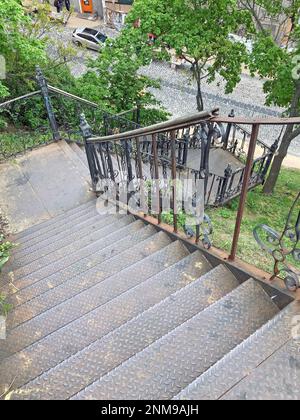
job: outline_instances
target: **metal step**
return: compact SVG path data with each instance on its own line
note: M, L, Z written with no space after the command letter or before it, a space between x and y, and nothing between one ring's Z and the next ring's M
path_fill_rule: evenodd
M95 216L91 221L91 223L85 223L82 229L77 231L73 231L73 233L62 238L54 242L51 237L49 243L44 245L40 250L37 250L23 256L13 261L13 265L15 269L29 264L53 252L58 249L77 241L95 231L98 231L107 225L112 224L118 219L125 216L115 215L111 215L107 217L103 217L100 215Z
M101 251L93 255L81 260L76 264L67 268L64 272L60 272L41 281L35 284L35 288L41 290L47 289L35 298L18 307L9 314L7 320L7 328L11 329L35 317L72 296L66 294L70 288L70 283L72 288L72 293L82 289L82 284L87 287L91 284L93 285L95 281L100 281L103 276L107 275L107 271L103 264L114 264L117 255L119 264L125 259L125 261L130 257L128 249L132 247L135 254L134 246L139 245L147 246L146 240L155 234L156 230L151 226L145 226L142 221L136 221L131 225L137 225L132 227L132 234L129 235ZM79 287L75 286L79 281ZM93 295L90 296L91 302Z
M125 244L128 248L128 241L140 240L140 238L145 238L145 233L150 235L156 233L155 229L147 230L139 233L140 229L145 228L144 222L136 221L129 224L87 247L77 252L58 261L57 263L49 265L42 269L22 279L16 281L15 285L12 287L14 291L6 300L16 308L33 299L39 296L69 279L84 272L89 270L106 259L118 254L124 250L124 240L126 240ZM17 286L21 287L17 292L15 288Z
M148 346L181 324L238 287L239 283L230 271L224 266L220 265L190 284L143 313L62 363L31 382L15 393L19 396L24 395L28 398L36 400L48 399L63 400L68 399L101 377L120 364Z
M264 291L260 285L253 280L249 280L224 298L180 326L99 380L76 395L73 399L170 399L182 389L255 331L276 314L279 310Z
M45 256L38 259L28 264L13 271L12 278L7 279L14 284L17 279L23 278L30 274L39 270L42 268L51 264L55 264L59 259L63 258L67 255L70 255L90 245L113 232L119 230L123 225L123 227L131 223L135 220L132 216L127 216L123 217L117 216L110 223L98 230L92 230L91 233L76 240L59 249L59 248Z
M241 344L229 353L222 359L175 397L175 399L192 400L218 400L254 371L266 360L272 356L275 352L291 339L293 322L300 313L300 306L296 301L287 307L275 317ZM275 368L272 377L277 373Z
M41 293L48 291L51 284L46 280L55 274L59 275L59 272L67 269L74 264L80 265L80 261L99 252L112 245L138 230L140 226L132 220L132 223L128 223L128 219L122 218L109 229L111 232L102 237L101 233L107 233L107 228L99 232L100 238L95 238L95 242L90 242L84 247L79 249L78 251L70 252L70 249L65 252L63 257L51 263L45 262L45 266L40 267L34 262L34 268L37 267L37 270L33 270L30 274L17 277L13 272L13 277L10 282L1 288L2 292L7 296L9 301L16 307L27 301L37 296ZM39 283L39 288L43 283L45 287L41 289L34 287L41 279L46 281ZM28 267L24 267L23 272L26 268L28 272ZM29 264L29 269L33 266Z
M11 383L14 378L14 386L17 387L30 381L91 344L157 303L165 297L193 280L192 272L196 271L196 279L201 271L200 265L202 260L202 271L205 267L210 268L205 259L203 260L200 254L190 257L188 251L178 240L163 248L159 251L109 278L103 281L111 285L131 281L132 278L141 283L137 286L75 321L60 329L36 343L4 360L0 365L0 377L3 384ZM177 280L175 275L179 269L186 267L186 277L182 272ZM197 256L197 269L194 260ZM180 262L186 256L186 261Z
M50 238L55 236L63 232L67 232L75 226L84 222L97 215L96 207L95 205L90 208L86 209L86 211L82 212L77 216L74 216L74 218L66 219L64 223L57 226L53 226L51 230L43 233L44 230L36 232L35 236L31 237L31 238L24 242L17 242L17 248L15 249L14 256L28 248L38 244L43 241Z
M14 259L19 260L20 262L24 259L27 260L29 255L37 255L43 254L44 250L47 251L47 247L55 243L59 243L60 240L70 238L71 242L74 234L81 232L85 233L86 229L98 223L100 219L104 221L106 218L109 222L109 216L104 216L97 214L95 210L86 215L82 218L75 221L72 221L69 227L65 226L65 229L60 228L49 237L48 235L46 238L41 237L34 243L25 244L25 246L16 249L13 254Z
M64 309L69 299L99 283L138 261L139 261L170 243L170 239L165 233L158 233L144 241L111 259L109 263L105 262L84 273L65 282L43 295L44 302L56 307L47 311L25 323L7 332L7 337L4 343L0 342L0 358L6 357L30 345L74 320L75 312L73 313ZM89 306L89 300L81 304ZM64 302L64 304L57 306L60 302ZM89 296L90 301L93 296Z
M28 240L33 238L37 232L44 232L49 231L55 226L63 225L65 221L78 216L82 213L94 207L97 200L93 199L88 201L88 202L83 204L68 211L66 211L60 215L43 222L35 225L19 233L13 235L13 240L16 242L24 242Z
M30 246L40 241L53 236L63 230L66 230L78 223L86 217L97 214L96 209L96 203L94 200L92 204L78 213L70 217L66 217L60 221L50 226L45 227L38 230L31 235L27 236L23 239L16 241L18 248L22 249L25 247Z
M300 336L298 340L292 339L276 352L236 386L221 399L226 400L275 400L273 401L289 400L300 401Z

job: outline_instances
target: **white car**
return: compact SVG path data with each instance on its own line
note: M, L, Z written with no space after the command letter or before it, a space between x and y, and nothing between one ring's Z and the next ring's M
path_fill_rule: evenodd
M107 40L107 36L95 29L87 28L79 28L75 30L74 31L72 35L72 40L75 45L79 46L83 46L90 49L97 51L101 50L101 49L103 45L106 41Z

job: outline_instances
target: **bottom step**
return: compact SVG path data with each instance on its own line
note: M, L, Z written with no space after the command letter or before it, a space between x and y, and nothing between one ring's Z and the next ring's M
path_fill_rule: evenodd
M98 399L102 400L129 399L170 399L236 346L253 333L276 314L279 310L259 284L253 280L249 280L230 294L207 309L186 322L111 372L95 383L76 395L73 399Z
M300 304L294 301L265 325L224 357L187 387L178 394L174 399L189 400L219 400L230 390L235 388L237 384L243 383L243 380L251 375L260 366L288 342L293 337L293 324L297 330L297 321L300 315ZM287 399L294 392L289 392L286 395ZM273 375L278 374L275 367ZM286 358L286 365L289 364L288 358ZM300 385L297 391L300 392ZM290 389L295 390L295 386ZM258 393L255 399L259 397ZM297 357L297 354L292 357Z
M223 266L218 266L211 271L143 313L120 327L46 373L31 382L15 393L24 397L36 400L47 399L64 400L69 398L97 380L102 376L154 342L164 335L221 298L238 286L238 282L230 271Z
M222 399L231 400L292 400L299 401L300 397L300 343L292 339L261 365L250 375L225 395Z

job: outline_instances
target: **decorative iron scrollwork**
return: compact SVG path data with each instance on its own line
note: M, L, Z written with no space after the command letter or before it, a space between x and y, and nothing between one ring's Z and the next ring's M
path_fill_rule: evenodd
M254 230L254 238L263 250L269 253L274 259L274 268L271 280L283 273L285 273L284 281L286 286L289 291L296 291L300 286L300 271L290 265L287 260L289 258L293 258L296 262L300 262L300 250L299 246L300 234L300 192L299 192L293 204L288 216L285 227L281 235L269 226L263 224L258 226Z
M203 222L199 225L199 233L200 239L204 248L206 249L210 249L212 245L212 243L211 236L213 232L213 228L211 220L207 214L204 214ZM184 230L186 234L189 238L192 238L196 236L196 231L195 227L190 224L186 224L184 228Z

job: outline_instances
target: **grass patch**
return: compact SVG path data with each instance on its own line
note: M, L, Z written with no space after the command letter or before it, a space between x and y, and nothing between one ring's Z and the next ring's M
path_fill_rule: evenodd
M300 181L300 171L291 169L282 169L274 194L270 195L266 195L262 193L262 186L256 188L248 193L245 211L242 223L237 255L244 261L270 273L273 273L274 261L271 255L261 249L255 240L253 234L254 228L261 224L266 224L281 234L285 226L288 214L293 203L299 191ZM213 228L212 242L215 247L230 253L239 202L239 198L233 200L228 204L219 208L211 208L206 211L211 220ZM178 215L178 225L181 230L185 230L186 216L183 212ZM162 213L162 222L173 225L173 213ZM288 257L288 263L300 270L300 263L295 261L292 257ZM286 249L291 249L290 242Z
M242 260L268 272L272 272L273 268L273 260L271 256L261 250L253 236L253 231L256 226L260 224L264 224L268 225L280 233L282 232L285 225L288 213L299 191L300 181L300 170L282 169L274 194L265 196L262 192L262 187L258 187L252 191L248 193L245 212L243 219L241 230L241 234L238 249L238 255ZM232 238L234 230L239 199L235 199L225 207L207 210L207 212L211 219L214 228L213 241L214 246L228 252L230 251L231 247ZM300 269L300 264L291 258L288 262Z

